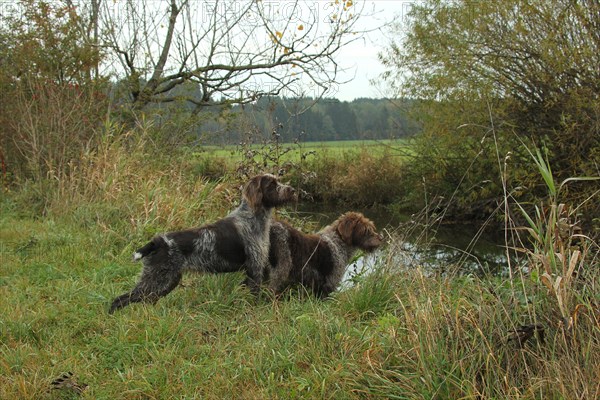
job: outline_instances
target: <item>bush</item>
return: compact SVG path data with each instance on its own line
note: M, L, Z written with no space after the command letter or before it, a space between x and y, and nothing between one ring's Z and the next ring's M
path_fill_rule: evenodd
M415 103L424 134L417 137L417 159L408 166L412 186L417 187L424 183L428 197L442 196L448 204L447 215L486 218L501 204L506 193L510 192L521 201L533 202L545 196L545 188L522 145L546 147L549 161L559 181L575 176L598 176L597 158L600 153L600 97L600 76L597 66L600 62L600 44L595 30L588 27L600 25L600 5L596 2L563 0L551 3L514 1L486 2L430 0L413 5L409 14L397 27L401 43L394 43L381 57L388 70L384 76L399 96L423 100ZM578 182L565 195L569 202L580 203L597 193L595 183ZM581 210L587 222L600 213L600 202L586 202Z
M376 205L386 205L400 200L407 191L403 173L404 165L402 159L393 154L387 149L380 153L364 147L358 151L349 150L338 153L323 152L308 160L304 166L305 175L295 174L291 177L294 185L307 192L314 200L329 203L342 203L352 206L368 207Z

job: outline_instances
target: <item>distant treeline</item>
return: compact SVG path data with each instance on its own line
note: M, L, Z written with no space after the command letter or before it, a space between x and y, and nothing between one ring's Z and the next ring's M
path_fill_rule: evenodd
M237 114L238 121L228 129L216 129L212 126L214 132L220 132L219 140L239 139L250 134L278 134L282 140L287 142L295 140L312 141L389 139L413 135L419 131L418 125L409 115L410 102L406 101L402 102L383 99L374 99L362 98L348 102L330 98L316 100L311 98L289 99L278 97L262 98L250 105L232 107L231 111Z
M397 100L360 98L349 102L331 98L316 99L307 97L303 98L263 97L250 104L238 105L215 105L211 107L204 107L193 119L189 130L203 143L218 144L232 144L251 137L252 139L269 138L274 134L280 135L279 139L284 142L300 141L365 140L399 138L414 135L420 131L418 123L410 116L413 102L409 100ZM187 102L174 102L174 103L150 106L158 111L157 115L161 123L170 123L180 118L190 124L189 116L192 111L193 106ZM188 86L186 90L194 90Z
M251 137L268 137L273 134L280 134L280 140L287 142L298 140L308 142L312 141L388 139L413 135L419 131L417 123L409 117L410 101L392 101L385 99L375 99L361 98L349 102L328 98L316 100L311 98L290 99L278 97L259 98L255 103L242 106L238 105L231 107L228 111L230 118L223 118L223 110L213 109L207 112L213 113L216 118L210 118L203 122L200 129L204 140L212 143L227 144Z

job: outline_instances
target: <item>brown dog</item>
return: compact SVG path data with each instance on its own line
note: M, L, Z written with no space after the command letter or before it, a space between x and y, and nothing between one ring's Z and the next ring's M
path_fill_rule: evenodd
M333 223L316 234L304 234L287 223L275 220L270 227L270 243L268 272L270 289L278 294L291 285L300 284L309 289L318 297L325 297L336 290L342 279L348 263L355 252L359 249L371 252L380 246L383 242L382 236L376 232L375 224L360 213L348 212L340 217Z

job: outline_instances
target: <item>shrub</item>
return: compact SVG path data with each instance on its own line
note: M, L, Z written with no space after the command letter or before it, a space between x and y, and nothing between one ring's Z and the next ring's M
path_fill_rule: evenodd
M358 151L348 150L336 153L326 151L318 154L306 162L304 169L311 174L302 176L298 174L291 176L294 184L304 190L315 200L330 203L342 203L352 206L367 207L377 205L385 205L399 200L407 191L403 172L404 164L402 159L393 154L387 149L379 154L365 147Z

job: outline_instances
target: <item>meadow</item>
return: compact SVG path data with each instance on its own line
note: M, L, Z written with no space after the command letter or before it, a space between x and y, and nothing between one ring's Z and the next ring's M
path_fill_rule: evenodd
M380 205L400 204L407 188L404 182L404 170L403 165L412 155L411 142L407 139L395 139L393 140L371 140L282 143L272 140L266 140L260 143L242 143L226 146L206 146L190 151L187 156L190 160L196 173L208 178L217 179L228 173L242 174L247 176L267 170L282 176L301 192L304 200L349 207L370 207Z
M386 148L393 147L395 148L407 146L407 140L399 139L390 139L388 140L349 140L284 143L277 144L286 155L286 160L300 160L302 153L313 152L326 153L330 155L334 155L341 156L345 153L357 153L364 149L368 149L371 154L382 154ZM211 145L202 146L201 152L196 152L197 155L208 155L219 158L227 158L233 161L241 161L242 154L239 154L240 150L245 144L223 146ZM274 141L267 141L264 143L257 143L249 144L247 148L258 151L266 147L275 145Z
M0 206L0 271L0 398L38 399L291 398L374 398L429 399L434 398L591 399L599 396L600 344L597 247L554 235L553 221L531 216L532 225L526 233L540 241L529 250L529 268L511 267L511 275L479 276L427 271L419 265L400 265L396 262L402 236L388 235L387 249L371 273L355 277L354 284L324 301L313 299L298 289L277 300L265 292L257 299L240 285L243 275L188 275L175 291L155 305L136 304L110 316L106 313L112 298L133 286L141 267L131 261L131 253L154 233L207 223L225 215L238 200L240 179L231 170L215 180L203 176L204 167L187 154L176 161L150 158L140 150L148 146L116 142L88 155L80 170L59 184L35 182L4 190ZM341 189L346 181L368 185L360 171L386 167L379 155L362 148L348 156L335 156L340 162L355 161L343 169L327 157L314 156Z
M326 175L326 168L335 167L339 169L350 165L345 161L363 159L368 157L375 161L385 160L387 164L399 170L403 161L412 153L409 140L405 139L381 140L350 140L284 143L271 139L260 142L241 142L235 145L218 146L214 145L204 145L191 151L189 156L193 158L203 174L210 176L221 176L224 171L231 171L250 167L254 170L260 170L266 167L283 171L298 185L302 184L299 174L312 172L311 177L312 182L307 182L311 187L311 191L325 194L329 186L329 182L323 187L314 179ZM373 165L363 165L367 167L373 167Z

